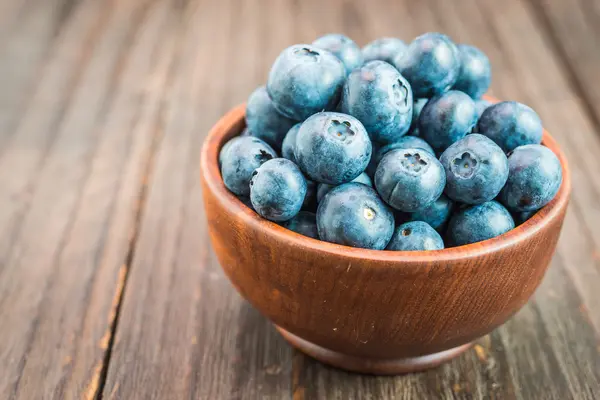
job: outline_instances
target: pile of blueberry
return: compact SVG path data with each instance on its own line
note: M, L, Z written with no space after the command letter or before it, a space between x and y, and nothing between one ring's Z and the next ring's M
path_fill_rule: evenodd
M553 199L562 183L562 167L554 153L542 145L542 124L537 114L529 106L511 101L492 104L480 98L489 88L491 73L488 57L475 47L455 44L444 34L426 33L407 45L397 38L382 38L370 43L361 50L351 39L339 34L326 35L307 45L294 45L284 50L272 66L266 87L257 88L249 97L246 113L247 130L224 145L219 156L223 180L227 188L263 217L304 235L326 241L360 248L398 250L434 250L486 240L511 230Z

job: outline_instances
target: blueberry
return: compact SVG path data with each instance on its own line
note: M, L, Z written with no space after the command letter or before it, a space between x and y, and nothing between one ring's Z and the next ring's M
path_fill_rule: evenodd
M444 94L435 97L428 101L421 112L418 123L418 127L420 136L429 143L436 152L441 152L455 142L461 139L470 131L477 121L477 117L475 105L472 99L467 95L459 91L452 90Z
M513 229L515 225L511 215L501 204L495 201L491 201L481 204L465 207L457 211L451 218L448 224L447 235L447 244L452 244L457 246L486 240L500 235Z
M281 147L282 156L296 163L294 152L295 150L296 140L297 134L302 124L298 123L293 126L286 134Z
M371 160L367 168L367 172L374 174L379 163L385 154L392 150L399 149L407 149L414 148L421 149L435 155L435 153L429 144L419 137L413 136L404 136L397 141L377 148L373 153Z
M331 110L337 105L346 75L344 66L340 60L331 53L313 46L300 44L289 47L280 54L273 65L269 74L267 89L269 95L278 111L288 117L300 121L322 110Z
M414 99L413 106L413 114L410 131L406 135L416 136L420 136L418 128L418 120L420 116L422 110L426 104L430 100L425 98L421 98L419 99Z
M267 89L263 86L256 89L250 96L247 103L246 114L246 120L247 126L253 136L260 138L270 145L275 149L280 149L285 135L296 122L282 115L277 111L267 93Z
M383 156L392 150L399 149L405 149L414 148L421 149L435 156L435 153L431 146L424 140L419 137L413 136L404 136L397 141L386 145L379 148L376 157L380 161Z
M485 110L492 105L492 103L486 100L482 99L477 99L479 100L475 100L475 105L478 118L479 119Z
M407 46L402 40L390 37L385 37L374 40L363 47L362 52L365 63L370 61L379 60L392 64L394 59L406 50Z
M397 227L386 249L386 250L405 251L439 250L444 248L444 244L443 240L438 232L425 222L419 221L411 221L403 224Z
M327 184L319 184L316 195L317 202L320 202L326 194L330 192L336 186ZM364 184L370 187L373 186L371 178L364 172L350 182L354 182Z
M394 228L394 217L392 212L381 200L373 189L360 183L347 183L334 188L325 196L319 205L317 212L317 224L319 237L324 241L356 247L372 249L384 249L392 236Z
M312 212L304 211L300 211L296 216L289 220L284 222L282 226L286 228L302 235L316 239L319 239L316 221L316 214Z
M457 46L460 57L460 67L458 77L452 89L461 91L469 95L474 99L479 99L489 88L491 81L491 67L488 57L482 51L475 47L462 44Z
M411 213L402 212L392 208L393 214L394 212L395 221L395 225L398 226L411 221Z
M332 112L321 112L310 117L301 126L296 139L295 157L301 169L309 178L318 182L336 185L351 181L363 172L368 164L372 151L372 146L367 133L362 124L354 117L340 113Z
M241 137L237 136L231 139L224 144L221 149L219 153L219 157L218 161L219 163L219 167L221 167L228 151L231 146Z
M541 143L543 132L541 120L535 111L526 105L512 101L507 101L494 104L485 110L478 121L477 132L487 136L495 142L507 153L519 146L530 144L537 144Z
M494 199L506 183L508 176L508 161L502 149L487 137L480 134L471 134L448 147L440 157L440 161L445 170L446 178L445 194L453 200L469 204L480 204Z
M315 40L312 45L318 48L329 51L339 59L344 65L347 74L359 67L363 64L363 57L360 49L356 43L346 36L341 34L327 34Z
M253 136L251 132L248 127L245 127L242 132L239 136L243 137L246 136Z
M221 171L223 179L225 185L230 191L239 196L247 196L251 193L249 183L253 172L265 162L277 156L276 152L266 143L259 138L248 136L237 138L226 150L223 156Z
M476 112L477 116L477 120L479 120L484 111L490 106L492 105L492 103L484 99L474 100L475 104ZM478 130L478 124L475 124L472 129L470 133L479 133Z
M442 194L446 181L443 168L439 161L431 154L421 149L397 149L389 152L383 157L377 168L375 176L375 187L385 202L397 210L407 212L414 212L426 206L434 201Z
M552 200L558 191L562 182L562 170L560 162L554 153L549 149L541 145L524 145L516 148L508 157L509 174L506 184L500 193L500 201L508 208L513 211L531 211L540 209Z
M306 181L298 167L292 162L283 158L277 158L266 162L252 173L252 178L250 182L250 198L255 210L263 217L272 221L285 221L290 219L297 215L301 208L306 194L307 188Z
M372 179L373 179L378 163L375 159L377 153L382 146L376 142L372 141L372 155L366 169L365 168L365 173Z
M422 221L428 223L433 228L439 231L443 230L451 214L455 204L446 196L442 194L438 199L423 208L418 210L415 212L408 215L407 219L411 221Z
M341 101L341 111L355 117L362 123L373 141L384 143L392 142L405 135L409 128L412 120L413 105L412 92L409 84L398 72L394 67L384 61L372 61L353 71L349 76L344 86Z
M319 185L315 182L306 178L307 188L306 194L302 206L302 210L312 211L316 211L317 201L317 189Z
M513 213L513 218L516 224L516 225L520 225L527 221L530 218L535 214L536 214L538 210L534 210L532 211L527 211L517 212Z
M395 58L393 62L400 73L407 79L411 86L415 97L422 98L428 98L446 91L453 86L457 78L460 66L460 59L458 49L448 36L438 33L427 33L418 37L410 43L406 51Z

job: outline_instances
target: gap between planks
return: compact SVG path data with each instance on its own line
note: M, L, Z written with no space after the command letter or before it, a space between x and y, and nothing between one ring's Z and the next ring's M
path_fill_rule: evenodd
M98 380L96 386L90 386L87 398L92 398L103 399L113 349L121 315L121 311L132 264L135 257L138 241L149 192L149 187L154 175L156 157L165 133L163 128L165 125L166 115L168 111L165 103L161 101L154 126L152 142L139 186L139 190L137 198L137 205L126 257L119 273L118 287L116 288L113 303L113 308L107 334L106 350L101 370L98 376ZM179 26L176 34L171 33L171 38L166 42L176 50L166 53L170 56L167 69L167 79L157 95L161 100L173 84L176 67L178 63L181 49L181 45L175 46L175 42L181 43L182 34L183 28ZM171 25L168 21L166 25Z

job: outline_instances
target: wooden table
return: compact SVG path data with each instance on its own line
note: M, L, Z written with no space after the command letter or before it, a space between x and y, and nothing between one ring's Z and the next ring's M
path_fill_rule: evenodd
M0 399L62 398L341 399L411 398L588 399L600 397L600 0L407 0L403 1L111 0L5 0L0 3L0 309ZM326 32L345 32L361 44L385 34L409 40L417 34L434 30L448 33L459 42L473 43L489 54L494 70L492 95L522 101L534 107L565 150L571 164L574 188L569 212L553 263L536 295L522 311L459 358L433 371L394 378L363 376L328 368L291 349L262 316L239 297L222 273L209 244L198 178L199 148L209 128L229 107L244 101L255 86L264 83L271 62L286 45L309 41Z

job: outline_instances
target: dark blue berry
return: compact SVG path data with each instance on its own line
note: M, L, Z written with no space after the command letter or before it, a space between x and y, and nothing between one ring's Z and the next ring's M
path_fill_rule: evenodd
M479 134L471 134L448 147L440 157L440 161L446 172L446 185L445 192L452 200L469 204L480 204L494 199L505 184L508 177L508 161L502 149L487 137Z
M382 159L375 174L375 187L385 202L397 210L407 212L414 212L428 205L440 197L445 185L445 176L443 168L439 161L433 155L421 149L399 149L388 152Z
M427 223L439 232L443 231L454 207L454 203L446 196L442 194L438 199L421 209L409 214L405 219L412 221L422 221Z
M256 89L249 97L246 110L246 120L247 126L253 136L260 138L270 145L275 149L280 149L283 140L289 129L297 122L282 115L277 111L267 93L267 89L263 86Z
M541 145L524 145L516 148L508 157L509 174L506 184L500 193L500 201L508 208L513 211L532 211L540 209L552 200L558 191L562 182L562 168L559 160L551 150Z
M387 143L395 141L407 133L412 120L412 109L413 105L412 92L409 84L398 72L394 67L384 61L372 61L353 71L349 76L342 91L341 108L342 112L356 117L364 126L372 140L381 143Z
M418 37L408 45L408 49L394 59L394 64L403 77L407 79L411 86L415 97L420 98L428 98L446 91L452 87L457 79L460 66L460 61L458 49L448 36L437 33L427 33Z
M301 121L320 111L334 109L338 102L346 75L344 65L336 56L329 52L310 45L304 45L300 44L289 47L280 54L271 68L267 84L267 89L270 97L278 111L289 118Z
M316 221L316 214L312 212L304 211L300 211L296 216L289 220L284 222L282 226L286 228L302 235L316 239L319 239Z
M507 153L520 146L530 144L537 144L541 143L543 132L541 120L535 111L526 105L512 101L507 101L494 104L486 109L478 120L477 132L482 134L488 137L499 145Z
M226 148L222 158L221 172L225 186L232 192L239 196L247 196L251 193L249 183L253 172L264 163L276 157L276 152L266 143L259 138L248 136L231 139L233 143Z
M521 225L534 215L539 210L535 210L531 211L513 212L513 218L516 224L517 225Z
M418 123L419 133L420 137L427 141L436 152L441 153L453 143L463 138L466 134L470 133L472 128L477 123L477 117L475 105L472 99L467 95L459 91L452 90L439 96L435 97L428 101L421 112Z
M306 178L307 188L306 194L302 206L302 210L311 211L315 211L317 206L317 190L320 185L313 181Z
M284 138L281 148L282 156L296 163L295 156L294 154L297 134L302 124L298 123L293 126L287 133Z
M480 50L473 46L461 44L457 46L460 57L460 68L458 77L452 89L461 91L469 95L474 99L479 99L489 88L491 81L491 67L488 57Z
M334 188L320 202L317 213L317 219L318 233L321 240L354 247L373 249L384 249L392 236L394 228L394 217L392 212L381 200L373 189L365 185L357 183L347 183Z
M371 142L366 131L361 123L354 117L340 113L332 112L322 112L312 116L303 123L296 137L296 143L295 156L299 166L308 177L316 182L336 185L351 181L364 171L370 159L372 150Z
M373 176L379 163L385 154L392 150L399 149L405 149L414 148L421 149L435 155L435 153L429 144L419 137L413 136L404 136L397 141L378 148L374 150L371 160L367 168L367 173Z
M484 99L477 99L479 100L475 100L475 105L478 118L479 119L485 110L492 105L492 103Z
M490 201L477 205L464 207L458 210L451 218L448 224L447 233L447 244L458 246L490 239L512 230L515 225L512 217L508 211L499 203L495 201Z
M362 52L365 63L371 61L380 60L392 64L395 58L397 57L405 51L407 47L405 43L400 39L389 37L385 37L374 40L363 47Z
M231 139L224 144L221 149L219 153L219 159L218 157L219 167L223 166L222 165L224 160L229 149L229 148L241 137L237 136Z
M278 158L266 162L253 172L250 184L250 198L256 212L265 218L274 221L286 221L297 215L301 208L306 195L307 187L306 180L297 166L292 162L283 158Z
M418 221L411 221L403 224L397 227L386 249L386 250L403 251L439 250L444 248L444 243L439 233L426 222Z
M353 70L360 67L363 63L363 58L361 50L356 43L346 36L341 34L327 34L315 40L312 45L318 48L329 51L339 59L344 65L347 74Z
M414 99L413 106L413 114L410 131L406 135L416 136L420 136L418 126L418 121L422 110L426 104L430 100L426 98L421 98L419 99Z
M327 193L337 186L326 184L319 184L318 187L316 196L317 202L320 202ZM352 182L361 183L371 187L373 186L371 178L364 172L356 178L351 181Z

